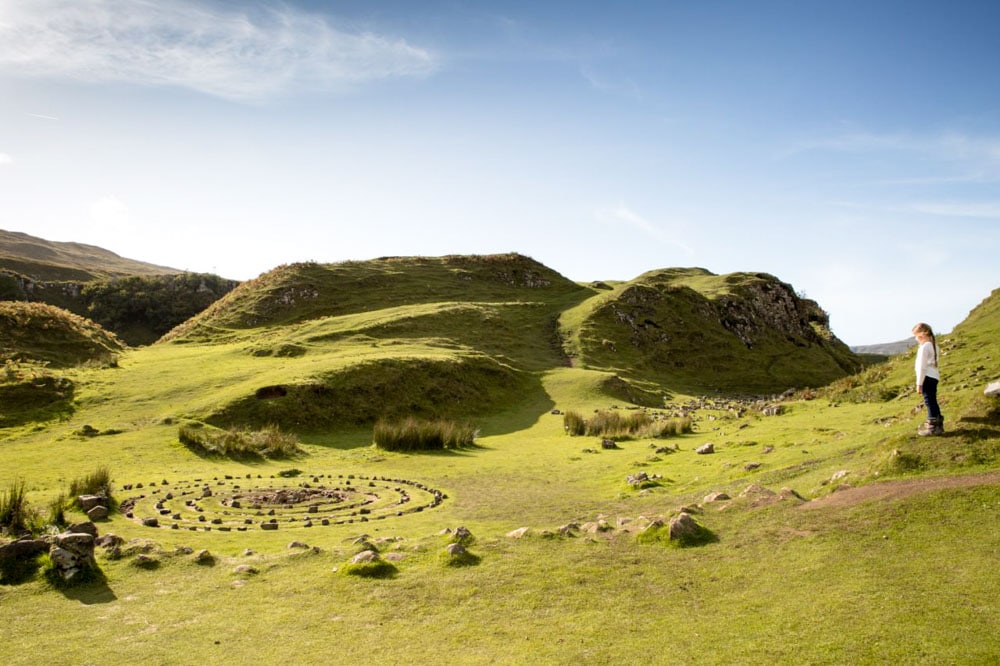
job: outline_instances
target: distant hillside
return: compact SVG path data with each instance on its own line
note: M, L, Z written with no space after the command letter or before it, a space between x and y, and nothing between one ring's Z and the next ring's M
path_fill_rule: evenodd
M856 354L865 354L885 356L890 356L904 352L916 344L915 339L910 338L895 342L850 347Z
M0 270L19 274L39 282L64 281L86 282L115 276L136 275L165 275L182 273L178 270L124 258L112 252L99 247L79 243L49 241L23 233L0 230Z
M25 301L47 303L92 319L131 345L150 344L172 328L199 312L233 288L238 282L209 274L195 274L124 258L110 251L89 245L48 241L20 233L0 230L0 300Z

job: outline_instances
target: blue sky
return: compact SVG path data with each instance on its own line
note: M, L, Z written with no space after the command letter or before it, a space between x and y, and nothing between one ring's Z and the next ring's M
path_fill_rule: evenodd
M96 244L131 258L244 280L293 260L331 262L391 255L521 252L578 281L630 279L655 268L696 265L717 273L753 271L772 273L827 309L835 333L849 345L901 340L918 320L946 333L1000 283L1000 3L965 1L661 0L657 2L508 2L444 1L0 0L0 227L55 240Z

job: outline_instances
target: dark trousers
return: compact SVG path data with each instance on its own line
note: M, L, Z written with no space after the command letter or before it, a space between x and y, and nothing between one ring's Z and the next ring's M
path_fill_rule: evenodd
M942 415L940 409L937 399L938 380L931 377L925 377L923 381L921 393L928 412L928 419L941 419Z

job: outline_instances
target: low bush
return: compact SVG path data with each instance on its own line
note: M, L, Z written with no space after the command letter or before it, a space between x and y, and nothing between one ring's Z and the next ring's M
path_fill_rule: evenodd
M478 431L473 426L446 420L423 420L409 417L401 421L395 422L384 420L376 422L373 433L373 441L377 447L390 451L423 451L465 448L473 445Z
M283 433L276 425L266 426L258 431L247 428L232 428L224 430L204 427L200 425L183 425L179 430L179 439L185 446L203 455L222 456L233 458L287 458L303 453L296 438L293 434Z
M640 438L663 438L692 432L693 428L692 420L688 417L669 419L655 418L647 412L639 411L623 414L618 411L596 411L591 419L585 419L578 413L569 411L564 414L564 428L572 436L594 436L615 439Z

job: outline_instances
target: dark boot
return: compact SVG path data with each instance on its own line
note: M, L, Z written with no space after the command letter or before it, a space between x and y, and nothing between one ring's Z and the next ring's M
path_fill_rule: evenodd
M935 419L931 419L932 427L931 434L936 436L944 434L944 427L943 425L944 421L943 416Z

